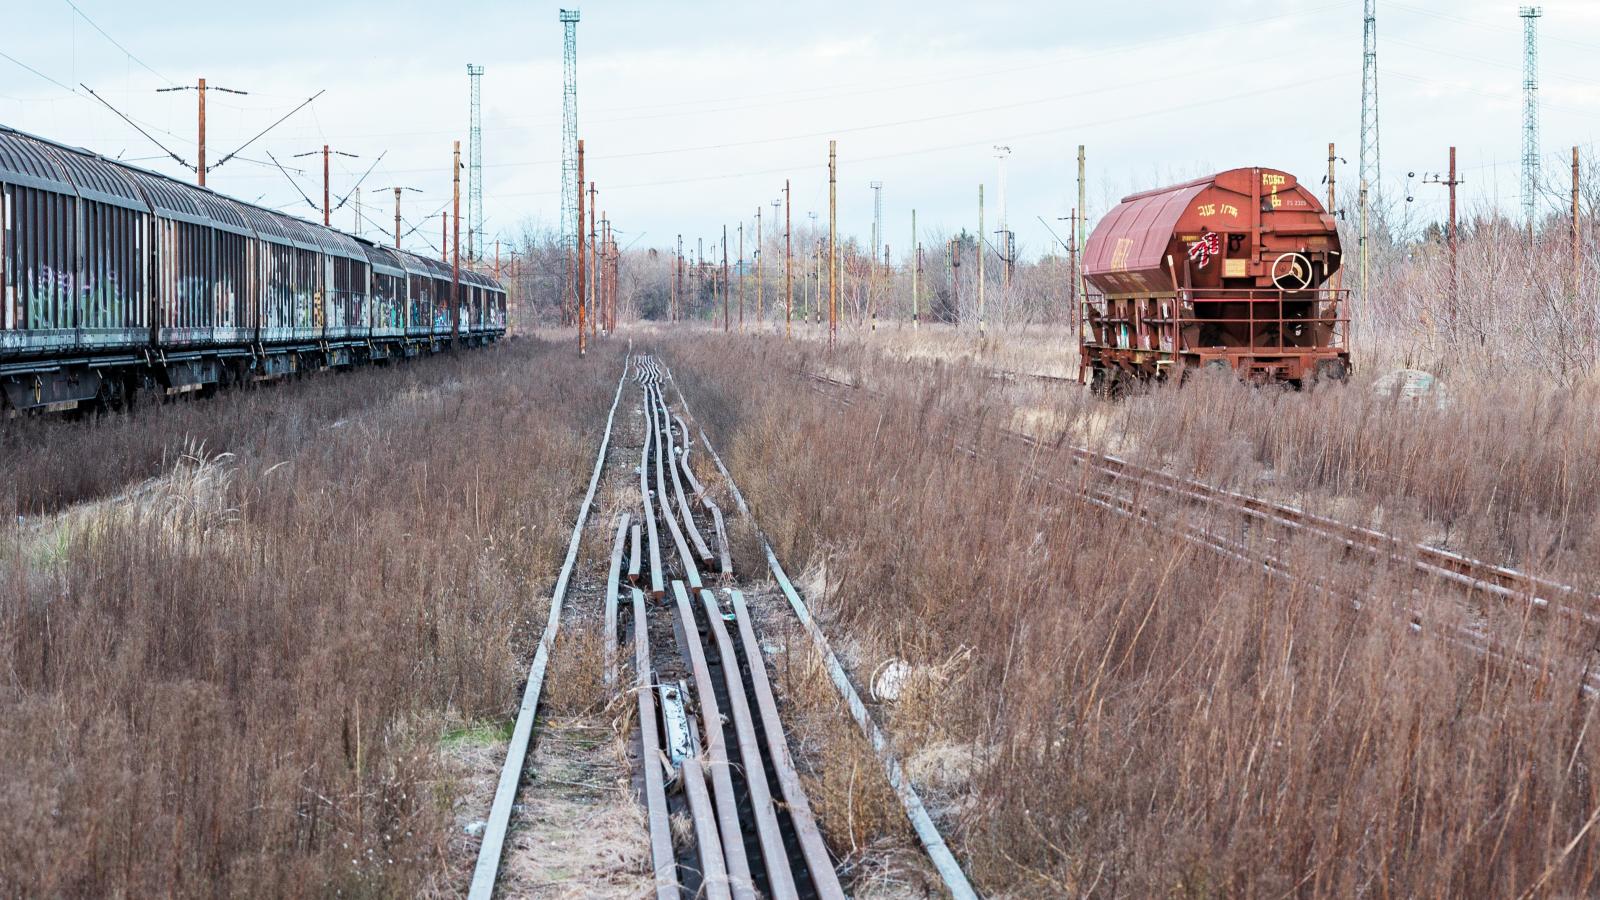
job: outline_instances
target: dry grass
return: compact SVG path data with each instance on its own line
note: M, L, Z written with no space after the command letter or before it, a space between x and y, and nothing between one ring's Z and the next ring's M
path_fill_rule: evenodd
M1586 512L1600 507L1600 429L1594 385L1477 384L1442 409L1376 396L1363 379L1346 388L1291 394L1205 379L1107 407L1070 388L1001 383L963 365L892 362L847 346L827 361L870 386L848 409L819 396L797 370L816 367L821 351L767 339L660 342L663 351L785 561L828 559L830 631L850 646L859 685L890 655L951 679L910 715L889 715L903 754L949 801L942 811L963 857L985 892L1021 895L1358 895L1592 893L1600 849L1587 827L1600 803L1593 709L1572 684L1536 684L1352 609L1094 508L1036 473L1075 473L1064 450L1030 451L995 434L1017 405L1049 409L1064 436L1130 452L1142 460L1427 539L1599 588L1600 531ZM1397 571L1367 570L1354 577L1435 611L1457 602ZM1318 544L1275 544L1306 574L1350 575L1349 566ZM1141 498L1155 513L1180 512L1163 496Z
M14 896L412 894L446 878L452 867L452 796L438 772L444 724L497 721L514 709L523 662L543 624L541 595L557 563L618 371L619 356L605 349L581 363L538 342L521 343L381 372L360 372L86 423L22 422L8 427L4 491L20 512L66 511L6 526L0 606L0 752L8 761L0 775L0 893ZM161 478L101 503L138 478ZM55 535L41 557L40 534Z

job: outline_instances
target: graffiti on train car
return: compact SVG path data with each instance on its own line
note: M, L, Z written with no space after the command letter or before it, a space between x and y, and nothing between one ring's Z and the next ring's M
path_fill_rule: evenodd
M116 270L103 264L104 275L82 274L44 265L35 270L30 269L23 281L24 327L30 330L55 328L98 327L118 321L124 298L121 281ZM72 297L70 306L64 301Z

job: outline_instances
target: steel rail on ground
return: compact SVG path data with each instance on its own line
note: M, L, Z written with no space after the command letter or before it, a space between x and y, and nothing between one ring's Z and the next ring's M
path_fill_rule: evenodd
M769 568L790 606L810 637L829 674L831 681L870 745L919 840L945 887L956 900L975 900L978 896L900 764L887 736L866 706L808 607L791 582L733 478L703 429L698 428L700 443L725 481L740 513L755 528L763 547ZM693 418L681 388L668 370L667 374L686 413Z
M562 606L578 553L582 535L604 466L616 412L628 374L632 350L630 342L591 477L572 532L566 557L552 593L546 626L535 653L489 817L486 823L469 891L469 899L489 900L493 895L513 806L519 787L551 650L558 631Z

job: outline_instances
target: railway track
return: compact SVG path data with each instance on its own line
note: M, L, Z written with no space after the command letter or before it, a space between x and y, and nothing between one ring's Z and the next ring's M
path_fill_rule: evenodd
M646 433L639 457L639 496L645 527L637 531L619 522L607 592L606 647L633 646L632 687L638 710L643 785L658 898L843 898L843 892L792 760L744 594L736 588L724 517L687 464L694 445L682 418L674 415L661 390L666 371L653 359L645 356L635 362ZM692 822L692 839L674 846L670 823L675 815ZM630 603L619 603L625 579Z
M753 899L757 897L832 900L845 896L793 761L746 598L737 586L724 516L688 464L695 447L683 418L674 415L662 392L663 368L650 357L629 357L618 386L591 479L552 598L546 629L538 645L482 842L469 897L493 897L535 724L544 677L588 514L603 472L624 387L631 379L637 387L643 431L637 466L637 508L622 513L603 531L610 538L603 603L604 679L614 692L631 697L637 711L637 788L646 813L655 898Z
M1540 576L1411 541L1371 528L1345 523L1286 504L1231 491L1080 446L1061 447L1080 468L1081 477L1068 483L1047 472L1035 473L1059 487L1080 494L1094 506L1139 520L1223 556L1256 566L1276 578L1294 582L1320 594L1340 597L1363 609L1385 612L1414 632L1434 634L1453 645L1494 662L1521 669L1546 680L1565 672L1576 676L1586 694L1600 693L1600 671L1592 671L1585 659L1600 625L1600 597ZM1183 509L1204 511L1213 522L1238 521L1273 536L1270 545L1290 536L1331 544L1345 556L1395 566L1464 599L1461 609L1469 614L1459 618L1427 613L1417 596L1374 598L1298 571L1287 556L1262 547L1263 542L1242 540L1183 513ZM1486 616L1469 613L1485 601L1520 616L1518 633L1509 641L1494 634ZM1152 512L1143 501L1150 493L1177 499L1182 506L1164 515ZM1048 449L1038 439L1006 428L999 432L1035 451ZM818 373L806 372L804 376L831 389L859 387ZM1536 620L1548 640L1540 648L1529 631L1530 620ZM823 391L835 399L851 403L849 397Z

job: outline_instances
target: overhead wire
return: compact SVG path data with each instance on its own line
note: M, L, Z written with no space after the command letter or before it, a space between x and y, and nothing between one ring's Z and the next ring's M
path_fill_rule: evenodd
M63 0L80 17L133 61L151 73L169 84L175 84L171 79L154 69L130 51L84 12L71 0Z

